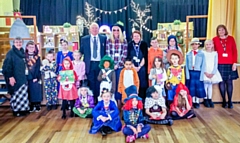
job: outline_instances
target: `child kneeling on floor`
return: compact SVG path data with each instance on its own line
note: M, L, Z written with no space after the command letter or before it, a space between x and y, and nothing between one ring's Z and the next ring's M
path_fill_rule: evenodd
M147 97L145 101L145 109L147 116L145 117L145 121L149 123L156 124L166 125L170 125L170 127L173 123L173 120L169 118L168 120L167 117L167 108L166 106L164 97L162 95L162 89L160 86L156 85L154 86L152 86L147 89Z
M98 132L102 132L100 133L104 136L111 133L113 131L117 132L121 130L122 124L120 120L118 107L116 105L111 99L111 95L110 91L106 88L103 88L102 93L102 101L99 101L98 103L93 110L92 114L93 116L93 123L91 128L89 132L91 134L95 134Z
M125 99L124 100L125 105L123 107L123 114L125 125L122 131L125 136L127 136L126 138L126 142L132 142L136 140L137 138L141 138L148 139L149 137L148 133L151 129L151 126L147 124L144 124L144 119L142 111L143 107L142 99L138 96L137 91L137 87L133 85L125 89L125 93L126 93L128 97Z

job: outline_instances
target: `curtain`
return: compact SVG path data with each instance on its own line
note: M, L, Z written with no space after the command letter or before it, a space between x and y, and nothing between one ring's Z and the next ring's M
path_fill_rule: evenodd
M236 26L236 2L238 1L234 0L210 0L209 3L208 17L207 30L207 38L210 39L211 39L216 36L216 29L219 24L223 24L227 27L229 34L235 36Z
M76 22L76 16L79 15L86 17L84 12L85 2L87 2L92 5L99 9L108 11L112 11L128 6L127 10L124 10L115 14L114 11L111 15L98 12L100 11L95 12L95 16L100 16L101 20L97 21L100 26L104 24L112 25L118 21L122 21L124 24L127 37L128 41L131 36L131 31L132 25L129 21L129 18L136 18L135 13L131 9L130 4L131 0L20 0L20 8L23 13L22 15L36 15L37 19L37 25L40 32L42 31L43 25L61 25L66 22L70 22L74 26ZM157 29L157 22L165 23L172 22L176 19L180 19L182 22L186 22L186 15L207 15L208 11L208 0L134 0L134 2L140 6L143 10L145 7L145 5L151 4L151 12L148 14L153 16L153 19L148 21L145 26L153 30ZM191 19L194 23L194 37L205 37L206 35L207 19ZM143 29L143 39L149 43L152 35L147 31ZM27 25L34 23L31 20L24 20ZM87 29L83 33L88 34Z

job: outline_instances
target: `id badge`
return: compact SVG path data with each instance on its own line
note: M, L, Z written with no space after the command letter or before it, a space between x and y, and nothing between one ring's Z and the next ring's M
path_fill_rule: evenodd
M115 57L119 57L121 55L119 53L115 53Z
M137 56L136 58L134 55L133 60L137 60Z
M25 69L25 75L28 75L28 69Z
M224 57L228 57L228 54L227 53L223 53L222 56Z

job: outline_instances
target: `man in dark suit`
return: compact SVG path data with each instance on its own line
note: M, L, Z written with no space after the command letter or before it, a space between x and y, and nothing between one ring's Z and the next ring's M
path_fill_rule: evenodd
M81 38L81 42L80 51L84 56L84 60L86 67L86 72L87 78L89 82L89 86L92 91L93 91L95 103L97 103L97 97L99 96L100 88L100 83L97 79L99 72L100 72L99 63L101 59L105 54L106 40L106 36L98 34L99 32L99 27L97 23L92 23L90 26L90 35L87 35Z

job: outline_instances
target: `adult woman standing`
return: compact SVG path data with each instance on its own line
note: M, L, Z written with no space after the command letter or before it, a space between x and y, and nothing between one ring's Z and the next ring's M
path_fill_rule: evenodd
M236 43L233 37L227 34L229 33L224 25L219 25L216 30L216 32L217 36L213 38L214 46L218 54L218 69L222 77L223 81L219 83L219 87L221 95L223 99L222 106L224 108L233 108L232 100L233 84L233 80L237 79L238 77L237 69L236 65L237 61L237 50ZM226 101L225 94L227 90L228 100L228 104Z
M124 61L127 56L127 41L124 36L123 34L124 28L122 23L121 22L117 22L117 23L113 25L112 30L112 34L111 32L110 37L106 42L106 54L111 57L114 61L114 68L116 75L116 87L118 87L118 85L120 73L124 66ZM120 93L116 90L115 94L115 98L118 104L118 107L121 107L121 98L122 98Z
M132 37L133 39L128 45L128 56L126 56L130 59L132 59L134 68L138 73L139 79L140 81L139 96L144 99L143 100L143 102L146 97L146 90L148 85L147 76L148 78L147 72L148 54L148 46L146 42L141 40L141 34L139 31L135 31L132 33Z
M27 79L26 74L27 76L28 72L26 65L24 49L22 48L23 40L19 37L18 37L14 39L12 49L9 50L4 61L2 69L3 69L3 74L7 85L8 91L8 92L11 96L10 104L13 111L13 115L16 116L23 116L27 114L29 109L28 92L27 93L28 88L27 83Z

